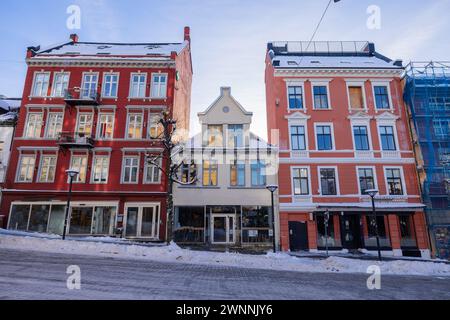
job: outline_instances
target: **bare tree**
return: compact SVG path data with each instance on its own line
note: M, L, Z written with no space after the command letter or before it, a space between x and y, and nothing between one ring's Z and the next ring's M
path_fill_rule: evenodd
M151 145L154 146L161 142L162 142L164 150L161 154L156 154L146 153L146 162L154 166L166 177L167 185L167 233L166 235L167 243L170 243L173 239L174 219L173 196L173 187L175 183L181 185L191 185L197 183L197 176L196 172L191 176L190 174L183 182L178 175L181 167L187 165L184 160L178 162L174 161L175 156L181 153L183 149L182 144L178 141L174 141L174 136L177 129L176 124L177 121L171 118L169 112L165 111L159 122L163 129L157 136L151 137L152 139ZM189 165L194 165L192 160Z

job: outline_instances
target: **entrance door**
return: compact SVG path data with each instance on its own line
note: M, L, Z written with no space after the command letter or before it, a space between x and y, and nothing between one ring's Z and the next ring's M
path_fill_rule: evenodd
M159 206L131 206L126 208L126 222L125 237L159 238Z
M219 214L215 214L211 216L211 242L214 244L231 244L235 243L235 231L236 227L235 222L235 215Z
M361 237L361 233L360 216L356 214L351 214L353 215L348 215L340 216L341 222L341 232L342 244L343 248L350 249L357 249L362 247Z
M289 221L288 225L289 229L289 242L290 250L293 251L308 250L309 248L308 241L307 226L307 222Z

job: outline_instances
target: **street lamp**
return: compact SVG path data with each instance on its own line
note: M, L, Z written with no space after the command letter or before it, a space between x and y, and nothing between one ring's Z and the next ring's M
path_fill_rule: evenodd
M274 193L278 188L278 186L276 185L267 185L266 188L268 190L271 192L271 201L272 219L273 238L273 252L276 253L276 240L275 221L275 216L274 197Z
M372 211L375 221L375 225L374 223L375 228L376 238L377 243L378 257L379 261L381 261L382 260L381 255L378 227L377 216L375 208L375 202L374 198L378 192L378 190L376 189L369 189L365 191L371 198L372 206Z
M327 209L324 215L324 219L325 235L326 254L328 256L329 256L328 243L328 229L330 214L329 215L329 210Z
M69 177L69 190L67 203L65 215L64 225L62 239L65 240L67 227L69 215L70 202L71 200L72 186L74 178L79 174L79 171L78 171L74 169L70 169L65 171L66 173Z

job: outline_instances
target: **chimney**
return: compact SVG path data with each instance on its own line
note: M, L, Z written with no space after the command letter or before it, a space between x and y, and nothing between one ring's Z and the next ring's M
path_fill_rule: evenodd
M190 32L190 28L189 26L185 26L184 29L184 40L190 42L191 42Z
M231 87L222 87L220 88L221 94L221 96L230 96L231 94Z
M76 34L72 34L70 35L70 39L71 39L73 43L77 43L79 39L79 36Z
M31 46L27 48L27 51L26 58L30 58L34 57L39 50L40 50L40 46Z

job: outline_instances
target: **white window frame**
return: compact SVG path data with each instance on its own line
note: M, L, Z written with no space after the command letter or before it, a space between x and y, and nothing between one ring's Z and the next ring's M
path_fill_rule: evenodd
M386 195L390 197L404 198L404 197L408 196L407 190L406 187L406 183L404 175L403 167L401 166L383 166L383 170L385 186L386 190ZM389 192L389 188L387 180L386 169L399 169L400 173L400 178L401 178L403 194L401 195L390 195Z
M168 82L168 73L152 73L151 76L150 96L153 99L165 99L167 98ZM155 93L153 92L155 77L163 77L161 76L165 76L166 81L165 82L165 88L164 92L161 92L162 90L161 82L158 82L159 84L157 91L158 91L159 95L155 95Z
M95 75L97 76L97 80L95 83L95 94L97 95L99 94L98 90L99 78L99 72L94 72L88 71L90 72L83 72L82 75L82 82L80 92L80 98L84 99L88 99L92 96L89 95L88 97L83 96L84 92L84 86L86 82L86 81L85 77L89 75ZM90 90L89 93L91 93Z
M123 155L122 160L121 171L121 184L137 184L139 183L140 169L140 155ZM135 182L131 181L132 182L127 182L124 180L125 176L125 169L126 165L125 164L125 159L127 158L134 158L138 160L137 163L137 171L136 180ZM131 173L130 176L131 178Z
M286 95L287 108L288 112L291 112L302 111L306 112L307 110L305 98L305 88L304 81L300 80L285 80L286 84L286 89L285 87ZM302 89L302 108L290 108L289 99L289 87L293 87L294 86L301 87Z
M331 103L331 98L329 84L330 81L310 81L311 85L311 94L312 100L313 110L320 110L318 111L326 110L331 110L333 109ZM316 108L314 96L314 87L316 87L317 86L325 86L327 91L327 94L328 108L325 109L321 108Z
M30 97L40 98L44 98L48 97L48 91L50 84L50 82L51 72L47 72L42 70L43 71L38 71L34 72L33 79L33 84L31 90ZM43 74L47 75L48 79L47 78L47 83L45 87L41 87L41 93L44 93L44 95L34 95L35 91L37 83L36 84L36 79L39 74Z
M308 130L306 121L302 122L294 123L295 122L288 122L289 138L289 147L291 152L296 153L296 152L299 153L305 152L309 150L308 139ZM303 150L294 150L292 146L292 126L297 126L304 127L305 133L305 149Z
M57 154L41 154L38 173L37 179L37 183L52 183L55 181L57 165L58 158ZM47 172L47 176L45 181L41 181L41 177L44 159L45 158L50 158L50 157L55 159L54 174L54 176L52 180L49 180L48 177L48 170ZM48 166L49 169L52 166Z
M91 131L88 135L84 131L83 133L91 137L93 134L94 117L94 112L78 112L77 119L77 121L75 133L76 136L79 132L80 134L80 120L81 116L91 116L91 120L90 123L91 127ZM85 126L86 124L88 122L85 122Z
M47 117L46 122L45 131L44 135L46 139L51 139L53 140L58 138L58 135L56 131L56 126L52 126L52 124L50 121L51 116L53 115L57 115L61 116L61 129L60 134L63 130L64 123L64 119L65 113L63 112L58 112L52 111L47 113ZM54 127L55 135L54 137L50 137L49 134L50 128L53 127Z
M392 95L390 85L390 81L371 80L371 85L373 97L374 104L374 108L377 112L390 111L394 111L394 108L392 100ZM376 104L375 86L383 86L387 87L388 99L390 108L386 109L379 109Z
M143 138L143 133L144 117L144 113L142 112L128 112L127 115L126 127L125 136L125 140L142 140ZM141 136L139 137L134 137L130 138L128 135L130 126L130 116L137 116L137 115L141 116L141 120L140 129ZM133 127L136 129L136 126Z
M147 73L146 73L135 72L130 74L130 79L129 92L128 99L144 99L146 98L147 84ZM133 78L135 75L144 76L144 91L142 96L136 96L138 97L132 96L133 81ZM139 93L141 93L141 90L139 90ZM141 83L140 81L139 84Z
M104 74L103 72L103 77L102 88L101 92L102 98L111 99L116 99L118 98L118 94L120 78L120 73L118 72L105 72ZM116 93L114 96L110 95L105 95L106 85L106 77L109 76L115 76L113 75L117 76L116 89ZM111 90L111 89L112 85L110 88L110 92ZM111 84L113 83L112 81Z
M310 166L291 166L290 169L291 185L291 189L292 197L295 198L301 198L308 197L308 198L312 196L312 190L311 175L311 171ZM294 170L296 170L297 169L306 169L308 174L308 185L309 193L304 195L297 195L295 194L294 175Z
M359 173L359 169L372 169L372 170L374 177L374 183L375 189L379 190L378 187L378 182L376 168L375 166L363 165L359 166L356 166L356 174L358 189L358 194L361 196L367 196L367 194L363 194L361 193L361 189Z
M367 102L365 85L365 81L346 80L347 99L348 101L348 110L362 110L367 111L368 109ZM352 109L351 105L351 101L349 87L358 87L358 86L362 88L363 104L364 104L363 109Z
M93 184L107 184L109 180L110 162L110 155L104 155L96 154L92 157L91 176L90 183ZM102 182L103 181L95 181L95 168L96 160L99 158L107 158L107 164L106 162L107 172L106 181ZM103 168L103 164L101 167L101 172Z
M156 214L153 215L154 218L152 224L153 231L154 237L144 237L136 235L135 237L141 238L150 238L159 239L160 235L161 211L161 203L157 202L126 202L124 206L124 219L123 223L124 229L124 235L127 239L131 237L127 235L127 231L128 209L131 208L138 208L138 212L137 219L136 229L139 230L139 235L142 225L142 214L143 208L153 207Z
M15 183L33 183L35 177L35 173L36 159L36 154L20 154L18 163L17 167ZM34 158L34 162L32 168L32 176L31 181L26 181L28 180L23 181L19 179L22 165L22 161L24 157L27 157Z
M73 159L75 158L79 158L83 157L86 158L86 163L84 167L85 173L85 177L84 181L80 179L80 174L77 174L73 181L74 184L83 184L87 182L88 177L87 172L89 159L89 155L86 153L84 154L71 154L70 163L70 168L77 169L81 172L82 159L79 163L80 165L79 167L75 167L73 164ZM70 182L70 178L68 176L67 180L68 184Z
M159 123L159 119L163 118L161 117L163 116L159 113L155 113L149 112L148 114L147 133L147 137L150 139L155 139L151 137L151 130L154 129L158 132L159 127L160 129L161 124ZM154 123L152 121L156 116L158 119L158 122ZM161 137L156 138L158 139L162 139L162 135Z
M335 139L334 130L334 124L331 122L318 122L314 123L314 129L315 147L315 151L320 152L327 152L336 151ZM331 131L332 147L332 149L326 150L319 150L318 147L317 130L317 126L329 126Z
M318 166L317 169L318 178L319 194L322 197L336 197L341 195L340 190L340 186L339 175L338 166ZM321 176L321 172L320 174L321 169L333 169L335 170L336 190L336 195L323 195L322 193Z
M97 140L113 140L114 138L115 117L115 112L99 112L97 119L97 125L96 134ZM106 137L102 137L100 136L101 132L101 117L104 116L111 116L112 118L112 123L111 121L112 129L112 135L110 138Z
M29 139L40 139L41 137L43 123L44 113L41 111L37 112L28 112L27 115L26 125L25 125L23 137ZM40 128L39 132L37 136L29 136L28 133L30 121L30 117L33 115L40 115L41 117L40 124Z
M162 172L159 169L159 168L153 165L146 162L144 168L143 184L160 184L161 182L161 176ZM154 170L158 170L159 171L158 176L158 180L156 181L148 181L147 178L147 174L150 167ZM159 159L159 164L161 167L162 163L162 159ZM152 176L153 178L154 176L154 171L153 171Z
M358 153L369 152L373 155L373 145L371 131L370 124L370 120L364 121L366 120L352 120L351 123L351 134L352 138L353 148L356 156ZM369 146L369 150L357 150L356 147L354 132L354 127L356 126L365 126L367 129L368 140Z
M68 90L69 86L70 78L70 72L61 71L59 72L55 72L53 76L52 90L51 95L53 97L61 98L65 96L66 90ZM64 86L64 82L62 82L62 86L61 89L62 91L60 95L57 95L56 92L56 77L59 75L63 75L61 76L68 75L67 82Z
M400 147L398 139L398 135L397 130L396 121L389 121L383 120L385 121L378 121L377 123L377 127L379 143L380 150L382 153L385 152L395 152L399 153L400 151ZM394 139L395 141L396 146L396 150L383 150L382 146L381 135L380 126L392 126L393 128Z

